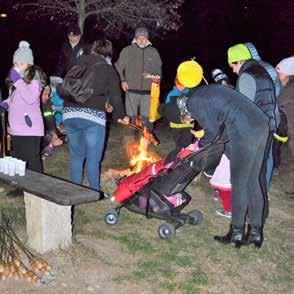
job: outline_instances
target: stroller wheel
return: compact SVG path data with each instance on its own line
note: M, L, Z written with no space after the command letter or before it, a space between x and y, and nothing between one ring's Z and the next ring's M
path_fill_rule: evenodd
M115 225L117 224L119 220L119 216L117 212L115 211L117 210L112 209L108 211L105 216L104 219L106 223L106 224L111 225Z
M176 234L176 230L174 225L169 223L165 223L165 224L160 225L158 229L158 233L160 238L163 239L168 240L172 239L175 235Z
M197 210L194 210L188 213L188 214L190 218L189 223L193 225L198 225L202 223L203 221L203 216L201 212Z

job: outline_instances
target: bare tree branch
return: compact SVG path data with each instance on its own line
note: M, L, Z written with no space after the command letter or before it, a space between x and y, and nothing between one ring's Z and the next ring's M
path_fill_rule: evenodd
M31 17L38 15L39 17L46 16L50 16L52 20L62 23L75 21L83 29L85 20L89 17L96 16L97 24L102 26L107 33L118 32L122 33L126 29L132 29L138 25L144 25L151 29L164 32L164 31L177 30L181 24L181 20L179 10L184 2L184 0L34 0L14 0L15 3L14 8L23 12Z

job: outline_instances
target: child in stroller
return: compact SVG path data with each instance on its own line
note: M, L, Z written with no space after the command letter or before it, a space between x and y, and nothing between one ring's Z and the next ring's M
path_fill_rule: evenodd
M107 212L105 216L105 222L110 225L114 225L118 223L120 211L124 207L133 212L144 215L148 218L155 218L167 221L160 225L158 231L160 238L165 239L170 239L174 237L176 229L186 224L200 224L203 218L201 212L197 210L192 211L188 213L181 213L182 209L188 205L191 199L190 195L184 191L190 182L202 171L206 169L213 168L218 164L224 150L224 142L216 141L200 149L195 145L195 150L193 151L188 148L183 149L179 152L174 160L170 161L170 156L168 162L160 161L151 165L142 171L121 180L112 198L121 204L117 207Z

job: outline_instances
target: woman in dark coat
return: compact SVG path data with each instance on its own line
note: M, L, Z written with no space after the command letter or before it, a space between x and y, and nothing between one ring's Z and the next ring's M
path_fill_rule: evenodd
M112 112L114 119L125 119L121 122L129 123L125 115L124 106L121 97L120 85L118 77L113 67L107 63L106 57L112 55L112 45L110 41L106 40L96 40L92 46L91 53L80 58L77 65L83 65L94 70L93 76L91 76L92 94L88 100L81 102L63 92L62 87L58 88L60 95L64 98L63 119L69 142L68 142L71 158L71 181L78 184L82 184L83 178L83 167L85 161L88 179L91 189L100 190L100 165L105 144L106 118L106 112Z
M283 86L282 92L278 98L281 105L282 110L286 113L287 118L289 142L288 145L293 156L294 156L294 56L283 59L276 67L276 69L280 80Z
M178 107L185 116L185 121L196 119L203 128L205 132L205 136L199 141L199 146L202 147L213 141L224 125L224 130L221 139L227 140L226 147L226 153L230 159L231 166L232 200L232 222L228 233L224 236L215 236L215 240L225 244L233 243L238 247L244 244L255 244L256 247L261 247L263 240L263 226L268 213L267 193L265 176L266 174L266 164L269 148L268 144L269 134L269 119L258 106L243 95L235 90L225 86L216 85L203 86L196 88L189 96L189 98L178 98L177 103ZM170 111L174 106L168 105L161 111L164 116L174 111ZM249 217L247 232L245 227L247 213Z

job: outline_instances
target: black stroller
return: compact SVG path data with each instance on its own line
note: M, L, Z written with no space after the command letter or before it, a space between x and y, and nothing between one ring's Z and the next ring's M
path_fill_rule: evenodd
M182 209L188 205L192 197L187 193L184 190L188 185L201 171L211 169L216 167L224 151L224 142L216 141L181 159L176 160L171 167L162 170L146 184L142 187L130 197L124 201L117 207L108 211L105 216L105 222L110 225L114 225L118 223L120 211L124 207L133 212L144 215L148 218L155 218L165 220L166 223L159 225L158 232L161 239L172 239L175 235L177 229L185 224L189 224L196 225L201 223L203 219L202 213L196 210L186 213L181 213ZM170 201L172 199L177 201Z

